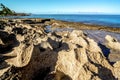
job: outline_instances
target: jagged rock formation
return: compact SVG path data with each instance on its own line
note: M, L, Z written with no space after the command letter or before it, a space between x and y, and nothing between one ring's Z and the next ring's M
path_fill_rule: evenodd
M109 49L110 47L110 51L109 58L111 62L113 62L120 61L120 46L119 48L120 44L117 40L117 39L114 38L108 35L104 38L106 38L106 44Z
M12 79L21 80L120 80L120 69L119 71L120 66L120 62L118 61L112 65L109 62L104 55L101 49L96 42L88 37L80 30L64 31L48 33L45 33L45 27L43 26L46 26L45 22L41 22L39 21L36 23L36 21L32 20L32 25L28 24L31 21L25 22L22 19L18 21L16 20L9 24L4 24L4 26L1 30L0 33L0 49L4 45L6 46L11 45L15 45L9 48L12 50L3 50L0 54L0 79L3 80L8 80ZM16 36L9 42L8 38L11 34L13 34ZM111 38L110 40L108 35L106 39L111 41ZM3 35L7 35L5 36L3 38ZM38 23L40 24L38 26L37 23ZM5 38L6 42L4 40ZM12 42L14 41L15 43Z

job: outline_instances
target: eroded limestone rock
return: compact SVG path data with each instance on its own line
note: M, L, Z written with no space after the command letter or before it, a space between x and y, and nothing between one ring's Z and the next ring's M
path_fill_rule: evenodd
M65 31L61 31L50 33L45 33L43 27L44 26L38 26L33 24L35 24L40 23L41 20L34 19L28 20L24 20L17 22L12 21L18 26L10 27L13 29L8 31L10 33L2 31L0 32L1 33L6 36L2 37L0 33L0 37L1 39L0 43L0 46L6 44L8 40L10 34L14 34L15 36L16 37L12 36L12 38L18 41L19 45L12 47L12 50L4 54L0 54L0 79L3 80L10 80L14 79L19 80L119 80L120 78L120 73L119 69L120 67L120 63L118 62L117 62L112 66L108 61L101 50L101 49L96 42L85 35L81 30ZM108 40L107 45L111 50L115 50L115 51L119 49L117 46L119 45L119 42L118 42L108 35L106 38ZM12 42L8 44L13 46L14 42L11 40ZM18 24L24 23L24 25L20 25ZM41 24L44 24L44 19L43 21ZM5 39L7 40L5 42L4 38ZM4 30L7 31L7 30L8 29ZM14 25L13 23L12 26ZM29 26L28 28L26 27ZM114 52L117 53L119 52Z
M120 47L120 42L116 41L118 40L108 35L104 38L108 41L106 41L106 45L110 50L109 58L110 62L113 62L120 61L120 49L119 45Z

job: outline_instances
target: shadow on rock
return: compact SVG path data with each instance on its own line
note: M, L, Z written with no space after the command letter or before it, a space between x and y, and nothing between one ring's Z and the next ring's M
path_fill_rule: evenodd
M60 44L60 42L50 39L52 38L47 38L49 39L47 40L51 46L52 46L54 50L58 48L59 48Z
M23 20L23 23L31 24L35 24L35 21L31 20Z
M95 65L98 69L98 73L91 72L93 73L93 74L98 76L101 80L119 80L115 78L111 70L99 64L93 62L89 59L91 63L91 64Z
M39 24L37 23L41 24L39 23L45 23L47 21L51 21L51 19L43 19L39 21L29 20L23 20L23 23L32 24Z
M22 35L27 34L27 29L25 28L16 28L18 27L14 28L13 29L12 31L17 34L21 34Z
M117 80L113 75L111 71L112 70L110 70L107 68L106 68L99 64L95 64L94 62L95 66L99 67L98 68L98 77L99 75L100 79L105 80L109 80L107 79L112 80Z
M51 73L54 69L55 71L55 67L57 60L58 54L52 50L51 50L48 48L44 49L44 51L41 51L40 47L39 49L40 45L35 45L37 46L34 46L33 52L31 58L31 60L29 64L21 69L22 74L25 74L23 75L21 80L45 80L46 76Z
M43 79L49 74L50 70L50 67L45 67L47 68L42 68L38 71L37 76L36 74L32 80L46 80L48 79ZM50 80L50 79L49 78L49 80ZM51 80L52 80L52 79L51 78Z
M4 21L0 21L0 30L4 30L6 23Z
M3 63L0 63L0 70L4 69L9 67L10 65L5 62L1 62Z
M4 54L8 52L11 52L12 51L14 47L18 46L19 44L18 40L16 39L16 35L14 34L10 34L4 31L0 31L0 42L1 40L0 45L0 54Z
M58 71L55 73L50 73L50 67L46 67L48 68L43 68L39 70L39 72L35 77L33 80L72 80L72 78L71 77L67 75L62 72Z
M6 59L10 59L16 57L14 56L4 56L0 55L0 70L6 68L10 66L11 65L8 65L5 61Z
M34 47L32 54L30 63L26 66L21 69L22 74L24 74L21 79L22 80L53 80L53 79L58 80L60 79L54 79L57 77L55 76L59 76L59 74L61 75L60 80L72 80L70 77L65 74L61 72L62 73L58 72L55 72L54 74L56 64L58 60L58 52L50 49L49 47L44 48L44 46L41 51L41 47L42 47L40 44L35 46ZM67 45L67 49L68 47L69 46L65 43L64 45L63 43L61 47L65 45ZM54 41L53 39L53 43L54 45ZM59 44L58 47L59 49ZM52 46L53 48L53 45Z
M9 70L0 77L0 80L7 80L5 79L10 80L21 80L20 77L22 74L20 73L18 68L13 66L9 69Z
M72 78L68 75L60 71L58 71L56 72L56 76L55 80L72 80ZM48 78L47 80L49 80Z
M98 45L101 49L104 55L104 56L108 58L109 52L110 54L110 49L108 48L104 45L100 43L98 43Z
M62 50L66 50L65 51L69 50L69 45L66 43L65 42L52 40L51 38L47 38L49 39L47 40L53 48L53 50L58 52Z

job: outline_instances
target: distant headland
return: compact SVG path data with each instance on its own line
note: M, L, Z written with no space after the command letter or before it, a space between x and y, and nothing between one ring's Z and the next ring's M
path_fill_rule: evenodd
M13 10L10 9L3 4L1 2L0 7L0 16L29 16L31 14L25 13L18 13Z

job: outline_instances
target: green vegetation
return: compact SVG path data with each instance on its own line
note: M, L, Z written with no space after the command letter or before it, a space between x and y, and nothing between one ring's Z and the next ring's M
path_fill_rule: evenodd
M1 3L0 6L0 16L1 16L14 15L15 13L15 12L11 10L7 7Z
M17 13L14 11L10 9L1 3L0 6L0 16L29 16L31 14L21 13Z

